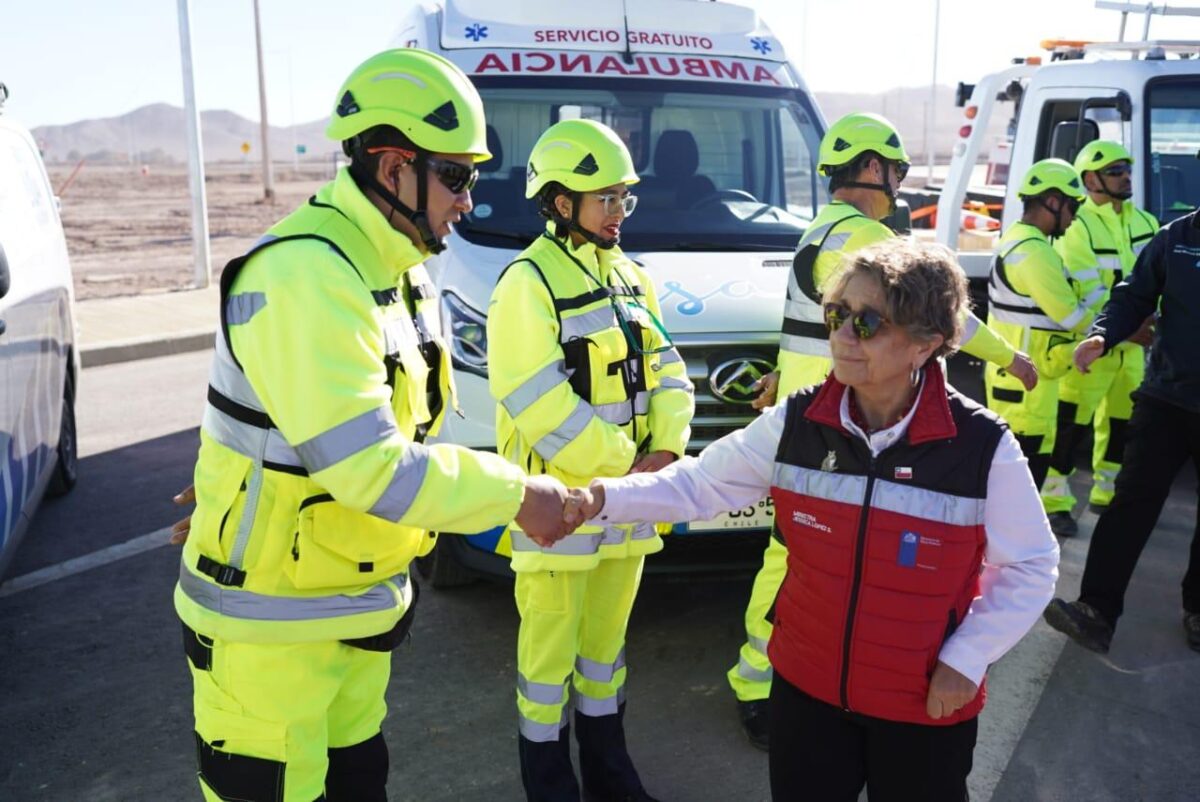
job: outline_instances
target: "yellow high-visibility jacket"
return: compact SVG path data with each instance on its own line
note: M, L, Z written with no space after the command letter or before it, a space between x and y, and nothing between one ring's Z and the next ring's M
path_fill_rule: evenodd
M554 237L548 228L501 274L488 309L489 386L497 402L497 450L530 474L549 473L570 486L586 486L592 478L624 476L640 454L665 450L682 457L689 438L695 395L682 359L659 329L660 309L650 277L616 247L604 251L587 242L577 248ZM627 526L583 527L550 549L542 549L515 528L500 538L496 551L511 555L514 571L587 570L603 559L650 553L663 547L653 523Z
M447 444L422 445L423 437L435 433L453 399L450 364L437 321L437 303L417 249L388 223L344 170L306 204L277 224L247 256L231 262L222 278L222 332L218 334L195 477L197 503L175 593L176 610L186 624L205 636L244 642L298 642L367 637L391 630L410 603L412 591L406 575L410 561L434 545L428 530L478 531L513 520L525 492L523 472L502 458Z

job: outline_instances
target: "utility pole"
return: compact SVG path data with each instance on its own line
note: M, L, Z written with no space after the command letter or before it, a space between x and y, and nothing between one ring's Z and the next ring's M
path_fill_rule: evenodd
M935 0L935 9L933 55L933 64L930 91L929 109L926 127L927 159L928 168L927 179L927 184L932 184L935 158L934 132L936 131L936 90L939 36L940 20L940 0Z
M273 185L273 176L269 145L269 129L261 32L259 0L253 0L254 17L260 104L262 152L263 166L264 196L265 200L270 203L274 202L275 193Z
M204 288L210 285L210 268L209 235L200 122L195 96L190 27L190 0L178 0L178 10L185 111L187 127L189 175L189 186L191 197L194 270L195 287Z

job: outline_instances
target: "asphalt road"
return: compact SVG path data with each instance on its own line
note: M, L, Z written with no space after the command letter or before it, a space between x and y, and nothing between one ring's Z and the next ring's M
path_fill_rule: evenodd
M199 353L90 369L83 374L78 415L82 459L79 485L70 496L44 504L0 591L0 800L199 800L194 778L190 685L171 602L178 550L147 536L179 517L169 498L189 481L210 355ZM1193 800L1200 797L1200 657L1182 643L1177 592L1195 516L1195 479L1182 478L1134 579L1126 617L1107 661L1070 645L1042 624L992 670L971 785L974 800ZM519 800L514 695L516 615L509 585L482 581L465 589L424 593L412 640L394 654L386 733L392 753L392 800ZM650 792L666 800L767 800L767 758L743 739L723 673L736 658L750 577L675 577L647 576L630 626L627 728L630 747ZM1084 515L1081 536L1064 547L1062 593L1074 597L1094 516ZM112 546L132 541L132 555L110 561Z

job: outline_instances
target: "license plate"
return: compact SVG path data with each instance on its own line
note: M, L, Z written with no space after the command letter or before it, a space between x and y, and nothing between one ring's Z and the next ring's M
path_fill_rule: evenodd
M772 526L774 518L773 499L768 497L751 506L744 508L723 513L708 521L695 521L687 524L687 532L697 532L736 529L767 529Z

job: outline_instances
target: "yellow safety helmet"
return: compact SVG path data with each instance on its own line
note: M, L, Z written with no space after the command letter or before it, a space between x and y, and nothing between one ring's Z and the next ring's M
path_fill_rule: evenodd
M477 90L462 70L445 58L424 50L409 48L383 51L365 61L352 72L339 90L337 103L326 131L328 137L336 141L346 141L375 126L386 125L398 130L419 148L432 153L470 154L477 163L491 158L486 142L486 125L483 104Z
M1126 161L1132 164L1134 160L1131 154L1119 143L1107 140L1093 140L1084 146L1075 158L1074 166L1081 176L1084 172L1100 170L1118 161Z
M534 198L549 182L557 182L573 192L590 192L619 183L634 184L639 180L627 147L617 134L608 126L586 119L561 120L542 133L532 149L527 166L526 198Z
M1051 190L1057 190L1072 199L1082 202L1085 197L1082 186L1080 175L1072 165L1062 159L1053 158L1041 160L1033 164L1026 173L1017 195L1023 199L1040 195Z
M841 118L830 127L822 140L819 148L818 171L823 175L829 175L837 168L848 164L861 154L868 151L876 152L883 158L891 161L908 163L910 160L898 131L890 121L879 115L871 113L852 113Z

